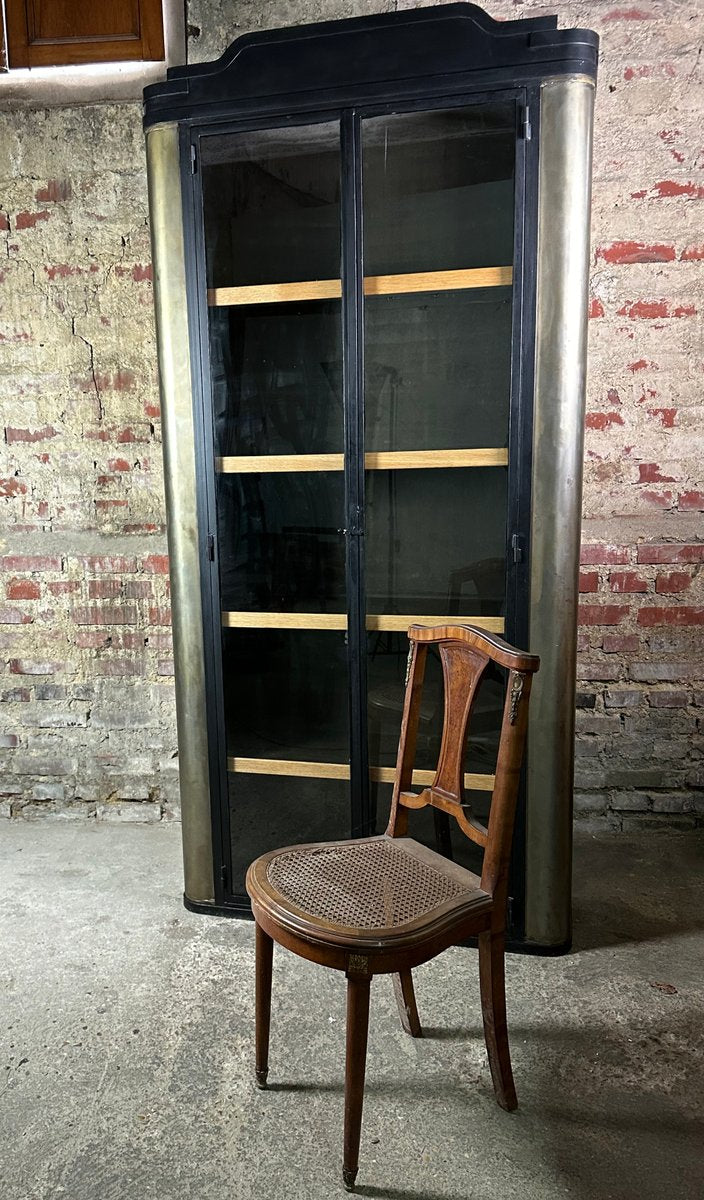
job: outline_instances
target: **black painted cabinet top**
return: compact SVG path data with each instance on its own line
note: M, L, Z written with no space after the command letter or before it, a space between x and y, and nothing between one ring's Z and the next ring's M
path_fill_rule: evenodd
M560 74L596 75L599 36L587 29L558 30L556 16L545 16L506 22L496 21L473 3L454 3L409 11L292 27L246 35L234 41L221 58L213 62L169 69L166 82L145 88L145 128L164 121L259 117L299 114L357 104L380 104L436 94L460 93L470 88L514 85Z

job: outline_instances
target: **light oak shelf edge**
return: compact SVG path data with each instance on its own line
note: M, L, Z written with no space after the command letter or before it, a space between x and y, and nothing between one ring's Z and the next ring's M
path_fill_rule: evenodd
M364 278L364 295L369 296L421 293L425 292L507 286L512 283L513 271L510 265L480 268L370 276ZM209 306L226 306L334 299L340 299L342 294L341 279L330 279L214 288L208 289L207 296Z
M295 777L350 780L350 769L347 764L310 761L265 759L231 756L227 760L227 770L235 773L269 775L284 777ZM470 790L492 791L495 779L493 774L466 773L464 777L464 786ZM372 781L378 783L394 783L395 767L370 767L370 774ZM414 770L413 775L413 784L419 786L430 786L435 778L435 772L431 770Z
M488 467L508 467L508 449L501 447L488 447L453 450L433 450L370 452L365 455L365 470L371 470ZM225 474L343 471L344 467L344 454L299 454L295 455L250 455L224 456L216 458L216 471Z
M283 613L240 611L222 611L221 624L225 628L276 629L302 629L328 631L345 631L348 627L345 613L312 613L290 612ZM411 624L431 625L470 624L494 633L503 634L505 624L504 618L487 616L438 616L398 614L368 614L366 620L366 627L368 632L406 632Z

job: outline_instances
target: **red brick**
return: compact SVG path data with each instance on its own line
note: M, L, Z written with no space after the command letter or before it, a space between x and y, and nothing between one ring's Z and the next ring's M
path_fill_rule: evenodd
M171 652L173 645L173 640L171 632L165 633L159 632L157 633L150 633L147 640L150 648L160 651L164 651Z
M120 473L128 472L131 469L129 461L123 458L116 458L110 460L108 464L109 470L113 472Z
M150 432L144 428L141 432L130 425L117 432L116 437L117 442L122 444L131 443L145 443L150 441Z
M107 646L111 643L111 634L97 630L90 630L80 629L76 631L75 639L75 643L78 648L83 649L95 649Z
M73 580L65 580L67 581L50 582L46 585L52 595L62 595L72 593L78 591L80 587L80 582Z
M678 410L675 408L648 408L647 411L650 416L659 417L663 428L675 428L675 420Z
M157 666L157 674L160 676L166 676L171 677L175 675L174 660L159 660Z
M660 466L656 463L639 463L639 483L645 483L664 482L662 483L676 482L675 478L667 475L662 475Z
M50 202L57 203L64 202L72 197L72 188L70 180L48 179L46 187L35 190L35 199L39 202Z
M112 638L112 646L118 649L135 650L143 650L145 643L145 635L140 632L125 631L127 632L116 632Z
M704 624L704 606L678 606L676 607L644 607L640 609L637 616L638 624L649 627L661 625L676 626L695 626Z
M15 600L29 600L38 599L40 595L40 584L32 580L11 579L6 586L6 594L8 599Z
M664 509L670 508L674 506L674 497L672 492L668 490L661 492L657 492L650 490L644 490L641 494L641 499L657 507Z
M648 591L648 582L633 571L627 572L615 572L611 571L609 575L610 588L612 592L625 593L641 593Z
M582 626L613 625L619 624L630 613L630 607L625 605L594 604L596 605L579 605L578 624Z
M676 256L675 247L671 244L655 244L647 245L641 242L631 241L617 241L608 246L597 248L596 257L612 264L659 263L674 261Z
M51 213L46 209L35 212L24 211L17 213L15 220L15 229L19 231L24 229L33 228L41 221L47 221Z
M128 501L125 499L98 499L94 501L96 510L100 512L106 512L111 511L115 508L122 508L128 506Z
M677 543L653 544L642 544L637 547L637 562L645 564L668 564L704 562L704 542L687 544Z
M678 498L678 508L682 511L704 511L704 493L699 491L687 491L680 494Z
M135 282L148 281L153 281L153 269L151 264L135 264L132 269L131 274L132 278Z
M0 609L0 624L26 625L34 622L34 616L15 608L8 608L6 609Z
M103 608L95 606L88 606L74 609L71 614L76 624L83 625L113 625L136 624L137 618L137 610L131 606L116 606Z
M618 565L627 564L630 560L630 547L607 544L585 544L581 546L580 561L582 565Z
M668 300L662 299L658 300L642 300L626 302L622 307L617 310L617 314L632 319L659 319L671 317L684 317L696 315L697 309L692 305L679 305L671 309Z
M611 412L607 413L599 412L591 412L586 414L585 421L586 428L601 431L605 430L616 424L622 426L624 425L624 420L618 412Z
M0 478L0 496L11 498L20 495L25 495L27 492L27 486L16 476L12 476L8 478Z
M688 572L672 572L668 574L660 574L657 576L655 589L656 593L678 593L686 590L691 585L692 577Z
M153 595L153 584L148 580L132 580L125 581L124 590L125 597L129 599L140 599L151 598Z
M135 574L137 567L136 557L126 556L96 556L81 556L78 560L83 567L97 574Z
M593 572L580 572L579 579L579 589L580 593L588 593L598 591L599 585L599 573L595 571Z
M52 438L58 435L58 431L52 426L47 425L39 429L8 427L5 428L5 436L8 444L23 442L24 443L34 443Z
M628 654L635 653L640 649L641 641L637 634L605 634L603 638L602 647L605 653L623 653Z
M656 364L651 362L650 363L645 359L640 359L628 365L628 369L635 374L635 373L645 369L649 366L654 369L656 368Z
M591 319L598 318L604 316L604 309L603 305L599 299L593 296L589 301L588 316Z
M115 677L145 675L146 665L141 660L125 659L112 659L98 658L92 666L92 671L98 676Z
M694 199L704 199L704 186L689 181L685 183L669 180L664 180L654 184L652 188L631 193L631 198L639 199L644 198L655 199L670 198L682 196Z
M155 607L150 607L149 612L149 625L171 625L171 611L169 608Z
M31 697L31 693L29 688L15 687L16 688L7 689L0 693L0 701L7 703L26 703L30 701Z
M111 579L107 580L89 580L88 593L89 597L93 599L105 599L114 598L120 595L122 585L120 579Z
M153 554L146 557L143 561L142 566L144 571L148 573L157 574L168 575L169 571L169 560L168 555L163 555Z
M59 670L63 668L64 664L50 661L41 661L21 659L11 659L9 665L11 674L30 675L53 675Z
M8 231L10 227L9 222L8 215L4 212L0 211L0 230L4 231Z
M19 571L25 572L32 571L61 571L61 559L53 554L6 554L0 560L0 571L6 571L10 572Z

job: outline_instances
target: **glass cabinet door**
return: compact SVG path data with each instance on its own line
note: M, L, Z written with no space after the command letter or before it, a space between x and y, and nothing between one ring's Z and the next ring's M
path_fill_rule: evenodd
M514 217L515 104L499 103L374 117L362 121L365 369L365 515L368 711L371 781L380 829L386 821L400 726L409 624L462 620L502 634L505 620L509 412L511 384ZM486 819L501 716L502 680L487 678L478 697L473 738L467 749L465 788L475 816ZM442 723L442 675L439 659L429 660L418 741L416 785L432 782ZM472 845L436 810L426 809L412 817L411 834L469 863Z
M220 591L223 706L227 761L232 875L230 890L242 894L245 868L260 852L282 845L350 835L348 697L344 521L344 475L340 244L340 125L332 123L213 136L201 140L210 371L215 445L215 493Z

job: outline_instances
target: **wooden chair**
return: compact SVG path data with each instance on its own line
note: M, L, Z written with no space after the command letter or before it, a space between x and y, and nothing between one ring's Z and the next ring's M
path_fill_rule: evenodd
M505 920L509 858L532 675L539 667L539 658L517 651L498 638L471 626L450 625L428 628L413 625L408 632L411 645L390 821L385 835L347 841L296 846L267 853L250 866L246 882L256 921L256 1081L263 1089L267 1082L273 940L306 959L345 972L348 983L343 1182L351 1192L357 1175L367 1043L370 983L375 974L392 974L403 1028L413 1037L422 1036L410 971L450 946L471 936L478 936L480 985L484 1032L496 1098L502 1108L513 1111L517 1103L510 1061L506 1020L504 978ZM491 659L509 671L488 830L473 820L463 789L464 755L468 727L477 688ZM438 646L445 683L444 727L434 783L418 794L410 791L426 658L429 646ZM485 850L480 877L407 837L408 812L429 804L454 817L464 833Z

